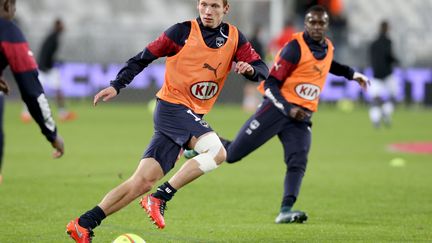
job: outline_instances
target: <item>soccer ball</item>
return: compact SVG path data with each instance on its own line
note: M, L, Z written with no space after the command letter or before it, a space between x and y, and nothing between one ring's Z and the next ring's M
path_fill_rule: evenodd
M113 242L114 243L145 243L144 239L143 239L139 236L135 234L131 233L125 233L116 238Z
M352 101L348 99L342 99L337 102L337 106L339 109L340 110L346 113L349 113L353 111L354 109L354 105L353 101Z

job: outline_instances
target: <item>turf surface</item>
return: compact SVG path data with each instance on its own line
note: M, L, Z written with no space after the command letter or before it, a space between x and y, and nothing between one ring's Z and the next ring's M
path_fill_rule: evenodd
M163 230L155 229L139 206L137 200L119 212L109 217L95 231L94 242L110 242L119 235L128 232L138 234L150 243L157 242L432 242L432 155L401 154L387 151L386 145L395 142L432 141L432 110L399 108L392 129L374 130L368 120L366 107L357 107L352 113L345 113L330 106L323 106L314 117L312 150L300 197L295 207L308 213L309 219L305 224L279 225L273 223L279 208L283 186L284 166L281 146L276 138L272 140L239 163L232 165L227 164L181 189L169 204L166 219L167 227ZM79 116L78 120L68 123L59 123L59 130L66 142L66 155L57 161L50 158L51 147L44 139L35 124L22 124L19 120L20 104L8 101L5 117L6 144L3 173L4 181L0 188L0 242L72 242L64 232L67 222L96 205L107 192L131 175L153 133L152 118L145 104L129 104L119 103L101 104L94 109L87 100L71 104ZM248 116L237 106L217 106L206 119L219 134L231 139ZM394 158L401 158L406 161L405 166L393 167L389 162ZM177 171L184 159L172 170Z

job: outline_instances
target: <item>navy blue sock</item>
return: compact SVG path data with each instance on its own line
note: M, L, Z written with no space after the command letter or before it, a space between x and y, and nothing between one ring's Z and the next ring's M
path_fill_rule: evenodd
M169 201L173 197L177 190L171 186L168 182L165 182L165 183L158 187L156 192L152 194L153 197L164 200L165 201Z
M101 224L101 222L106 216L102 209L98 206L97 206L80 216L78 223L80 226L91 230L95 228L99 225Z
M281 211L290 211L294 204L296 200L296 197L291 195L289 196L284 197L281 205Z

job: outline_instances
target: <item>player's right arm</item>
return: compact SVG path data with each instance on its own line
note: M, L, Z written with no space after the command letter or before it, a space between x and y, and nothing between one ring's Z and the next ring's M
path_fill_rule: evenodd
M33 118L40 127L41 131L56 150L53 157L60 157L64 152L63 140L58 136L56 126L51 114L51 112L41 84L38 79L37 65L31 52L29 46L22 33L12 22L3 22L1 26L3 29L0 41L0 48L1 53L7 61L18 85L22 98L29 110L29 111Z
M135 76L137 75L153 61L161 57L172 56L178 53L184 45L187 38L190 32L191 26L190 20L185 22L176 24L170 27L155 40L146 46L145 49L127 61L126 65L121 69L114 80L110 84L115 90L117 95L123 87L124 88L131 83Z
M296 69L298 64L300 60L300 46L296 40L292 40L292 41L285 45L281 51L279 57L275 62L272 68L271 68L269 77L265 80L264 84L265 96L270 99L275 106L286 116L293 118L297 120L302 120L309 116L308 113L304 112L301 108L290 103L284 98L280 90L283 85L285 81L292 73Z

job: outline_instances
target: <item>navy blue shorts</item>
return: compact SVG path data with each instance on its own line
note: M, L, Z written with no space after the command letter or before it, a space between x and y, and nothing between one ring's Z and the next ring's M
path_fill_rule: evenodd
M149 145L144 153L143 158L154 158L162 167L164 174L167 174L174 166L180 152L181 148L187 148L188 143L192 136L197 137L197 138L206 133L213 131L209 124L204 120L202 119L203 115L196 114L186 106L177 104L174 104L158 99L154 113L154 128L155 132Z

